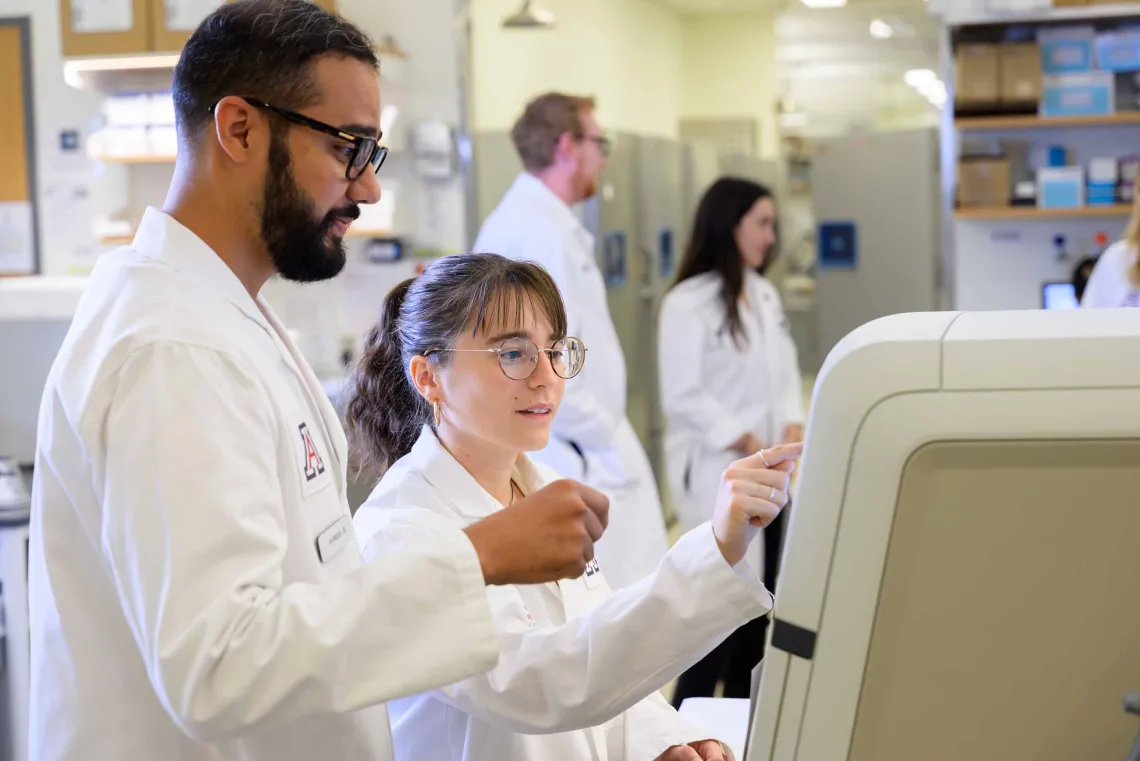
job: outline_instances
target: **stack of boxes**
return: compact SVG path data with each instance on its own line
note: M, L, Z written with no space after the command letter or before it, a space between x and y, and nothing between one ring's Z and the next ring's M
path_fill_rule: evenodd
M956 113L1036 112L1040 99L1042 82L1040 54L1037 43L962 44L957 47L955 65Z
M1140 112L1140 23L1099 31L1094 25L1048 26L1036 30L1035 42L991 43L962 43L956 48L956 115L997 116L1008 114L1037 114L1042 118L1096 118L1128 111ZM1000 154L963 155L959 170L959 206L998 206L1035 203L1040 208L1058 209L1131 203L1140 157L1118 159L1113 157L1093 158L1087 167L1070 165L1063 148L1053 147L1035 174L1020 175L1003 150ZM1089 4L1082 1L1057 4Z

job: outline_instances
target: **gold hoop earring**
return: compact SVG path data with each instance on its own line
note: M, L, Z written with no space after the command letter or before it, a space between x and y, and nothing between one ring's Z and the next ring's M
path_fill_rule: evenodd
M436 428L440 427L442 417L441 412L441 406L439 400L432 403L434 423Z

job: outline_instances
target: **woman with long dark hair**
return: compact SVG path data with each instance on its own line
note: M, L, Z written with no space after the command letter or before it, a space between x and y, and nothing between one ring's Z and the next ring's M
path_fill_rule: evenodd
M777 209L770 191L759 183L727 176L714 183L702 197L677 282L664 299L659 324L659 354L662 404L667 421L666 451L670 484L680 521L686 530L708 519L721 473L734 460L767 446L802 440L805 416L797 354L776 287L763 275L775 257ZM750 622L682 676L673 697L675 706L687 697L711 696L722 680L726 697L749 697L751 672L762 655L766 618ZM774 586L783 523L776 523L764 530L764 541L757 542L766 583Z
M489 671L434 691L390 703L396 760L513 761L722 761L732 756L678 716L657 691L743 623L770 610L770 597L745 557L751 538L777 515L787 499L788 476L799 449L795 444L739 459L724 472L718 494L710 495L710 520L681 538L650 577L611 593L603 565L594 559L579 578L553 584L494 586L487 591L500 648L498 663ZM502 514L504 508L542 488L560 489L558 476L527 455L545 448L568 381L585 368L586 346L567 334L567 314L554 279L538 265L487 254L447 256L431 264L419 278L401 283L386 297L380 322L371 332L353 383L347 415L353 443L368 465L387 472L353 520L365 558L399 556L407 545Z

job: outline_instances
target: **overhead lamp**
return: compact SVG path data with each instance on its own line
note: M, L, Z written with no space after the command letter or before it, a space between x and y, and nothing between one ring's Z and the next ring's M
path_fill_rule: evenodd
M804 6L813 9L823 9L843 7L847 5L847 0L801 0Z
M895 31L893 26L882 19L876 18L870 22L869 32L871 36L877 39L889 39L895 35Z
M912 87L918 88L925 83L929 83L938 80L937 74L932 69L912 69L905 72L904 77L906 84Z
M554 14L548 10L537 6L534 0L525 0L519 11L505 19L502 24L503 28L524 28L528 29L535 28L552 28L555 24Z
M803 112L787 112L779 115L779 122L782 127L788 128L805 127L808 123L808 115Z

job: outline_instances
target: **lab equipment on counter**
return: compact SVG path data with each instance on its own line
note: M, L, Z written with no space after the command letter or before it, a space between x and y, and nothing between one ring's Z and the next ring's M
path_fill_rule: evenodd
M1050 761L1125 755L1137 728L1107 708L1140 682L1135 643L1140 635L1140 607L1135 605L1140 559L1135 539L1140 533L1140 363L1140 309L972 313L942 312L885 317L851 333L832 351L819 375L766 659L750 728L746 761L956 761L967 758L1014 757Z

